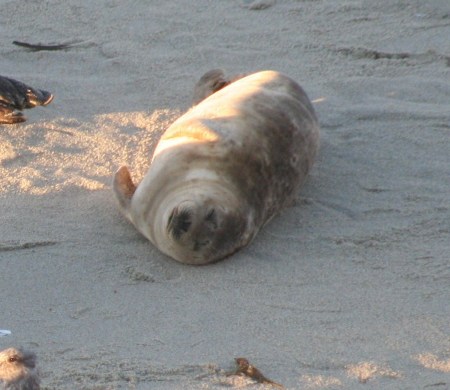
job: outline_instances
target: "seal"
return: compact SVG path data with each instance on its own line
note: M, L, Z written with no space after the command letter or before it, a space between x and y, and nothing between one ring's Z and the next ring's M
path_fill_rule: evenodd
M121 210L134 226L162 252L182 263L200 265L224 259L250 243L261 228L281 210L293 202L299 188L313 164L319 141L319 125L312 105L305 92L295 81L277 71L260 71L226 84L220 74L214 73L212 79L220 80L219 85L199 79L201 95L206 97L173 123L162 136L154 152L150 166L139 186L134 185L128 167L122 166L115 175L113 186ZM212 85L209 97L208 85Z
M33 88L21 82L4 76L0 76L0 124L13 124L26 121L26 118L20 110L32 108L36 106L47 106L53 99L53 95L47 91Z

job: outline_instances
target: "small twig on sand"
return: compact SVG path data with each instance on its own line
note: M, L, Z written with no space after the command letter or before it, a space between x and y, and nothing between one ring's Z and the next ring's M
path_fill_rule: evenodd
M11 42L15 45L26 48L32 51L51 51L64 50L69 49L76 46L79 46L82 42L77 41L60 44L34 44L25 42L17 41L16 41Z
M236 374L244 375L251 378L259 383L266 384L270 385L279 389L285 389L284 386L269 379L262 374L257 368L250 364L248 360L244 358L236 358L235 360L237 367Z

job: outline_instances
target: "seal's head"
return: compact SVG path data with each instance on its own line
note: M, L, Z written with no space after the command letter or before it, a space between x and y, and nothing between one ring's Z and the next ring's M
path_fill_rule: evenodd
M145 236L158 248L167 255L182 263L197 265L201 265L218 261L232 254L250 242L256 233L254 210L230 183L222 182L216 174L206 169L192 170L187 178L183 172L167 174L163 172L164 179L147 176L137 188L133 183L128 169L123 167L115 174L114 189L123 213L138 229ZM156 181L161 185L155 186Z
M193 197L191 196L185 200L178 198L178 202L171 207L163 218L163 225L165 229L165 245L166 253L183 263L200 265L217 261L232 254L248 242L251 237L247 234L249 222L248 214L239 207L235 207L221 198L199 196ZM237 246L239 242L243 243Z

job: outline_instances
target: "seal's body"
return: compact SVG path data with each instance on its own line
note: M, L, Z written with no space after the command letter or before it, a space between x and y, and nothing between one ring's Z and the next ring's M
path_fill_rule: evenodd
M34 88L16 80L2 76L0 76L0 124L13 124L23 122L27 119L19 110L27 109L42 105L43 106L48 105L53 99L53 95L47 91Z
M162 136L156 148L149 170L137 188L133 183L126 167L119 168L114 180L114 189L123 212L136 228L164 253L183 263L192 264L205 264L225 258L251 242L261 227L295 198L298 189L311 167L318 148L319 128L313 107L303 89L295 82L286 76L274 71L263 71L245 77L225 85L195 106L171 125Z

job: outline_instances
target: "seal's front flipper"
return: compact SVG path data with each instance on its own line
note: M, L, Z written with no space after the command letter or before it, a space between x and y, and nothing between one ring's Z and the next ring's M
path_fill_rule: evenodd
M26 117L19 111L5 107L4 107L0 105L0 124L11 124L20 123L26 121Z
M132 180L129 170L126 166L122 166L116 173L114 177L113 183L113 187L116 197L123 212L128 216L131 200L133 195L136 189L136 187Z

